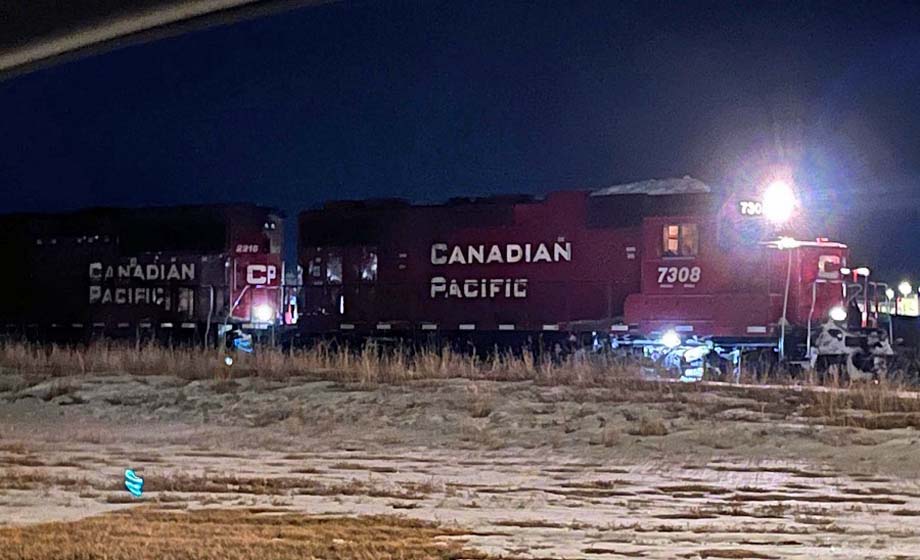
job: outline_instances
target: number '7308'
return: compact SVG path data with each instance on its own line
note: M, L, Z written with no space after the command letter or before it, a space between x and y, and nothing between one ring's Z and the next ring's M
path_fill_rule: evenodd
M680 283L696 283L700 280L701 274L701 269L697 266L692 267L658 267L658 284L671 283L679 282Z

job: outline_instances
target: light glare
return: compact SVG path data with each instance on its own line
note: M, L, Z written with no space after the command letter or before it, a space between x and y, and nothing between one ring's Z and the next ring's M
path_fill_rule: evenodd
M909 296L912 292L912 287L910 283L906 281L904 281L899 284L898 289L902 296Z
M253 315L256 320L260 322L270 322L273 318L274 314L274 310L270 305L266 304L260 304L253 307Z
M680 345L681 341L680 335L673 330L668 330L662 335L661 339L661 343L667 348L672 349Z
M767 219L776 224L781 224L786 222L792 215L795 205L795 197L792 189L789 184L782 180L775 180L768 185L763 194L763 213Z
M831 319L835 321L842 321L846 320L847 316L847 312L843 307L839 306L835 306L830 310L829 314Z

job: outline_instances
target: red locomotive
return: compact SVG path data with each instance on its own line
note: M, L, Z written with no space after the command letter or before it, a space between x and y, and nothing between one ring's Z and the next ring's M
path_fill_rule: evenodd
M286 283L282 256L283 232L280 212L248 204L136 209L95 209L56 215L11 215L0 218L4 232L0 249L9 267L0 280L0 325L49 339L60 335L176 333L187 329L193 339L209 338L233 325L249 328L285 327L305 336L393 337L467 339L487 346L531 341L599 349L632 348L699 378L704 358L721 356L737 367L742 356L756 351L772 359L815 363L845 360L849 370L877 370L891 353L890 332L880 327L878 299L887 286L868 281L868 269L849 269L847 246L825 240L795 240L795 200L791 190L779 181L751 197L719 199L704 183L686 178L619 185L599 190L554 192L544 197L512 196L451 200L444 204L413 205L401 200L334 202L299 215L299 257L303 277ZM301 293L303 315L298 322L295 293Z
M555 340L590 339L595 344L636 347L655 355L676 355L695 365L707 352L728 357L737 365L743 351L761 349L787 360L811 360L844 357L861 367L892 351L871 310L872 306L862 285L849 283L847 245L824 240L802 241L781 235L773 222L788 222L795 205L792 192L779 181L757 198L719 201L704 183L688 178L621 185L600 190L556 192L541 198L514 196L454 200L438 205L412 205L399 200L333 203L300 214L300 263L304 271L304 304L301 328L308 333L344 332L356 335L463 335L490 340L527 334Z
M47 339L79 339L91 334L181 336L191 339L214 335L227 325L267 326L279 322L283 315L282 219L280 213L272 209L242 204L133 209L99 208L64 214L15 214L0 218L4 233L0 249L8 266L0 284L0 322L10 330Z

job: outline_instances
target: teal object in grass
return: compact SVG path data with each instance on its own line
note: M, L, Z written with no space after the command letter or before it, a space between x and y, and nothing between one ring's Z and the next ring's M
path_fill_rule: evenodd
M135 497L140 497L143 491L144 479L140 477L131 469L127 469L125 472L125 489Z

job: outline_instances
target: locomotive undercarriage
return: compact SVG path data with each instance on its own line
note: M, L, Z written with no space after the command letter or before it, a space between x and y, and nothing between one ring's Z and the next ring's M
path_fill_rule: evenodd
M859 380L884 378L887 374L895 356L887 330L876 328L849 329L833 321L828 321L820 328L807 357L810 365L820 377L835 376L846 379Z
M809 332L805 329L789 329L785 337L785 360L780 359L779 338L772 339L689 337L667 341L665 337L651 338L626 336L594 337L594 351L607 351L637 359L644 373L651 376L666 376L689 382L711 379L739 382L743 373L760 380L781 374L797 377L813 372L821 383L827 380L867 380L884 378L888 373L895 356L887 331L876 328L849 329L832 320L814 328L809 345Z

